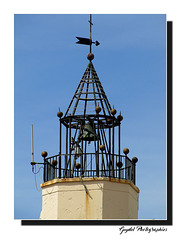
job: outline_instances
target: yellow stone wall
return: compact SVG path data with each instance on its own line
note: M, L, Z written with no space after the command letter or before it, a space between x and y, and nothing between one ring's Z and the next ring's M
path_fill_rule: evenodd
M110 178L104 178L100 177L98 178L84 178L81 180L80 178L62 179L54 179L50 181L46 182L41 185L42 189L42 209L40 217L42 219L138 219L138 202L139 190L131 181L127 180L122 180Z

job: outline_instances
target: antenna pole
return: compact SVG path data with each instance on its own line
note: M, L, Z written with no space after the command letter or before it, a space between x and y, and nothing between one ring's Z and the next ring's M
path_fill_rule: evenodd
M33 137L33 123L31 126L31 141L32 155L32 163L34 163L34 150ZM34 170L34 165L32 165L32 170Z

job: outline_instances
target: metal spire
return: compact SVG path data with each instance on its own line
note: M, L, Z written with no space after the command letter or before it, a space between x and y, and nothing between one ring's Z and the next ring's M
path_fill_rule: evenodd
M92 24L93 26L92 19L92 14L90 14L90 21L88 21L90 24L90 44L91 42L90 47L90 54L92 51Z

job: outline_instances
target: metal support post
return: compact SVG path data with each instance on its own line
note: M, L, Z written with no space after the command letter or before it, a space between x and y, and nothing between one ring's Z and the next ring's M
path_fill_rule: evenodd
M59 148L59 178L61 178L61 118L59 119L60 125L60 135Z
M114 175L114 119L113 117L112 124L112 177L116 177Z
M96 171L97 177L99 177L99 114L97 117L97 155L95 156L97 156Z
M71 177L71 118L69 118L69 177Z

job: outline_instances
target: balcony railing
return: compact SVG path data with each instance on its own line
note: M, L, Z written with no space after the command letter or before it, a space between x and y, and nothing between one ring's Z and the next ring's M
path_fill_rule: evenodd
M57 178L66 178L87 177L85 178L94 177L104 177L122 179L131 180L135 185L135 163L127 156L114 154L92 153L84 153L78 156L75 154L70 154L72 155L67 154L55 155L51 157L44 158L44 182ZM59 169L59 162L61 162L61 169Z

